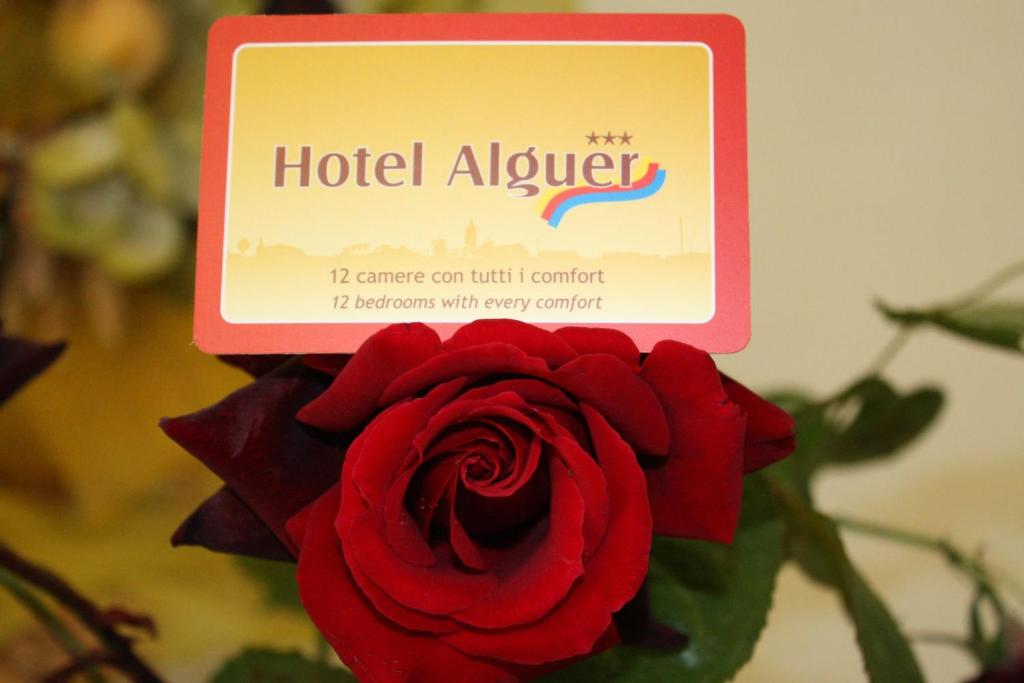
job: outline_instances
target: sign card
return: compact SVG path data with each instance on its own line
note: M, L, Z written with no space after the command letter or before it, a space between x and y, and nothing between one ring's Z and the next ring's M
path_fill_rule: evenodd
M195 333L199 348L212 353L352 352L373 332L394 322L425 321L444 335L477 318L514 318L554 329L569 324L622 329L646 351L659 339L673 338L716 352L737 351L750 336L744 37L740 22L723 15L524 15L377 15L225 18L210 33L202 166Z

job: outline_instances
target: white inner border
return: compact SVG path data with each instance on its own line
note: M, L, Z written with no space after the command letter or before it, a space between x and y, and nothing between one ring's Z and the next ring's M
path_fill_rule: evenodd
M611 325L622 324L703 324L713 320L717 310L717 267L715 181L716 170L715 160L714 53L707 44L699 41L523 41L510 40L506 41L354 41L266 42L244 43L235 48L232 57L231 86L225 190L225 205L222 232L223 246L219 313L224 321L231 324L393 324L394 320L286 320L270 321L230 320L224 312L227 285L228 237L228 219L230 210L235 111L236 79L238 55L247 48L300 47L341 47L483 45L521 45L622 46L703 47L709 57L709 142L710 200L711 312L705 319L675 321L605 320L571 321L525 321L534 324L570 323L577 324L590 323ZM429 321L425 324L458 324L471 322L472 319Z

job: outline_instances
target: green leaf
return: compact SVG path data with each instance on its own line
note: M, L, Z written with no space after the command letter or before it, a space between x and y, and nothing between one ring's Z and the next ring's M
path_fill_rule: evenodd
M884 604L849 560L835 525L831 520L813 509L795 492L784 485L776 484L773 490L785 514L787 525L787 542L790 555L812 579L835 588L841 597L849 617L855 628L865 668L871 683L923 683L924 679L908 641L897 623Z
M785 459L773 465L767 473L770 478L785 481L803 496L804 500L810 500L810 482L813 476L823 464L827 452L826 448L835 438L836 430L833 424L826 419L826 404L808 402L802 408L789 411L795 420L796 428L796 450Z
M297 652L283 652L261 649L247 649L224 665L211 679L209 683L355 683L356 679L347 671L310 660Z
M43 139L32 148L29 154L29 165L34 180L51 186L64 187L92 180L113 170L121 160L123 152L120 137L108 116L97 116L79 121L59 129Z
M763 479L749 476L745 487L743 519L734 543L730 546L698 541L656 538L649 575L652 608L656 619L690 635L690 642L682 651L668 652L622 645L549 677L551 682L622 683L644 681L670 681L682 683L714 683L729 680L749 658L764 626L782 556L783 527Z
M28 193L29 204L33 217L33 228L37 237L51 249L71 255L90 257L109 247L117 238L132 210L135 199L131 188L125 180L116 176L112 176L64 189L53 188L41 183L32 183Z
M830 447L828 462L836 464L856 463L889 455L901 450L922 434L934 422L943 405L943 393L934 387L923 387L905 395L899 394L886 382L875 375L857 382L832 403L830 407L833 416L845 413L846 425L840 429Z
M115 236L99 253L99 261L104 270L119 282L133 284L150 281L167 274L182 258L185 245L184 227L177 216L167 207L145 201L135 203Z
M260 585L266 605L271 608L281 608L303 613L304 609L299 598L298 588L295 576L295 564L263 560L239 556L234 556L235 560L240 569L250 578L254 580Z
M924 433L934 422L941 410L944 400L942 392L933 387L921 387L905 394L900 393L879 376L868 376L856 382L833 398L823 401L815 401L805 393L796 391L780 392L770 396L771 400L789 411L796 421L797 449L792 455L772 467L770 478L785 481L807 501L811 499L809 485L814 475L825 465L846 465L878 459L899 452Z
M904 324L929 324L966 338L989 345L1020 353L1024 351L1024 301L1005 301L980 304L960 309L946 310L894 310L879 301L878 308L891 320Z
M161 135L161 123L139 103L123 100L111 109L110 118L121 143L123 167L126 175L135 182L144 197L156 203L166 202L174 185L174 174L170 153Z

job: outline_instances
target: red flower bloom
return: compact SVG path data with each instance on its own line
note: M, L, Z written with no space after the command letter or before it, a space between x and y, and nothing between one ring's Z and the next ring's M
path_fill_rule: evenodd
M297 557L299 590L309 614L345 662L363 681L519 681L535 677L616 643L618 635L613 618L640 590L646 575L652 533L729 542L739 519L742 475L782 458L794 448L790 416L719 373L709 355L679 342L660 342L645 359L626 335L603 329L565 328L552 333L512 320L486 320L466 325L444 343L425 325L394 325L374 335L352 356L307 356L301 361L267 360L275 369L205 412L163 422L166 432L207 464L228 483L184 524L175 541L278 558ZM262 360L249 358L247 367L260 376Z

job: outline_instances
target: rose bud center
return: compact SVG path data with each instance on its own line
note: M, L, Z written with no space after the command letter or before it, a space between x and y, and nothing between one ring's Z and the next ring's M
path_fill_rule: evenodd
M545 444L534 430L521 422L499 418L461 422L448 428L424 449L424 457L412 480L405 500L407 509L430 544L458 544L452 535L464 533L472 543L482 549L506 547L520 541L545 520L549 505L550 483Z

